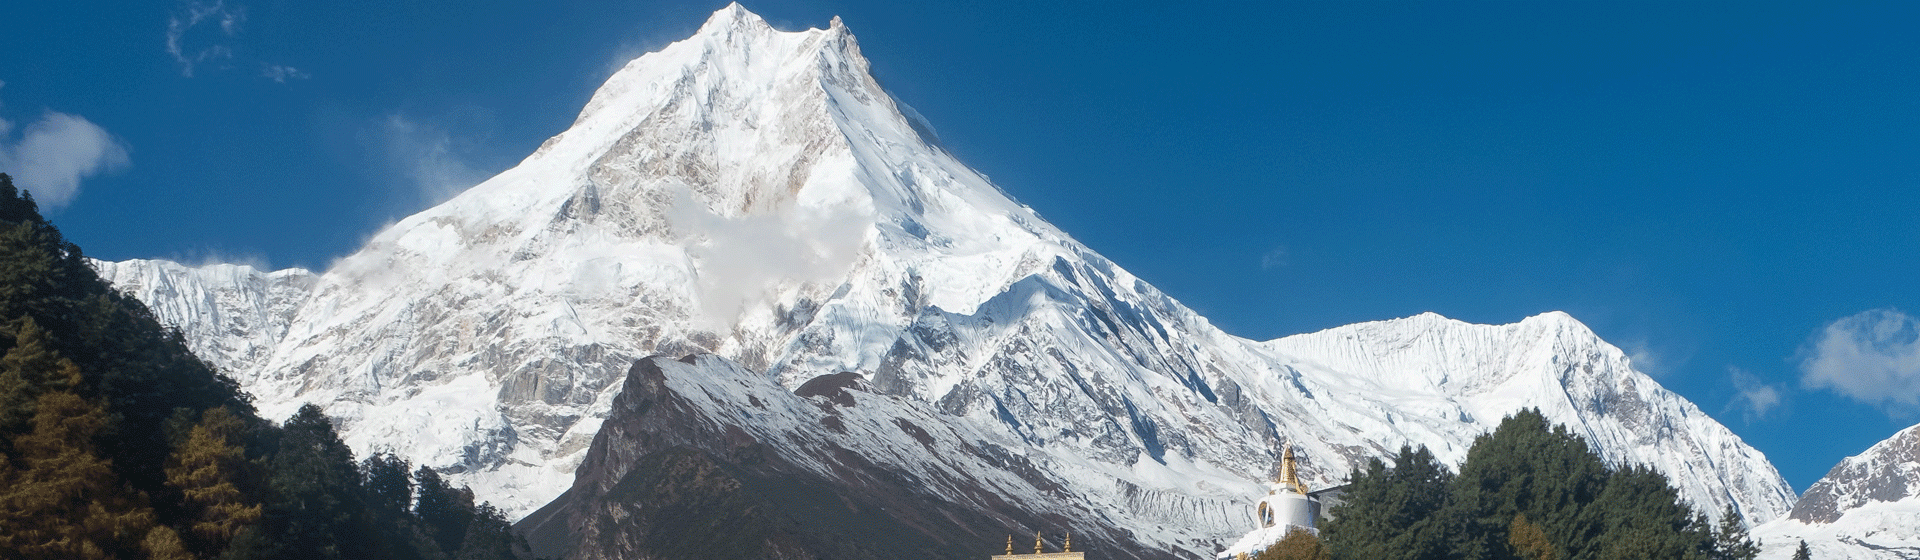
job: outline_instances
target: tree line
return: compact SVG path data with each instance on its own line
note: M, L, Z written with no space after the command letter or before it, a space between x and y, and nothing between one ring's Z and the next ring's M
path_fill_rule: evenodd
M308 404L280 425L261 418L239 385L191 354L178 331L164 327L146 306L100 279L79 250L40 214L33 198L0 173L0 559L280 559L508 560L525 551L501 513L487 504L475 505L471 491L450 486L432 469L380 454L358 463L320 408Z
M1375 458L1351 474L1344 503L1334 507L1318 538L1301 531L1262 552L1259 560L1302 559L1325 560L1752 560L1759 551L1730 505L1715 524L1683 502L1663 474L1643 466L1609 467L1582 438L1549 421L1535 408L1505 418L1495 430L1476 439L1457 473L1438 461L1428 449L1403 446L1388 462Z

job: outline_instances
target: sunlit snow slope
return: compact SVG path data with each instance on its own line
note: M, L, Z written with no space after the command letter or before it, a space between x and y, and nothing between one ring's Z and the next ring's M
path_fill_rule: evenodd
M1203 555L1242 531L1284 438L1298 442L1311 485L1336 484L1355 463L1412 441L1458 461L1473 438L1519 406L1532 406L1590 436L1611 461L1653 463L1708 512L1734 502L1753 521L1773 520L1792 506L1793 494L1760 453L1631 366L1619 351L1564 314L1551 313L1506 326L1470 325L1430 315L1359 325L1263 343L1236 338L1067 236L936 146L929 128L878 86L845 26L782 33L735 4L715 14L694 36L633 60L602 85L573 125L514 168L389 228L296 293L254 287L258 296L171 302L164 277L200 274L150 260L100 266L219 357L271 416L285 417L303 402L322 402L357 452L391 451L442 469L517 515L565 490L633 360L653 354L715 353L790 390L825 373L858 372L873 392L935 411L954 431L1020 443L1015 451L1084 501L1122 506L1110 523L1168 548ZM229 302L251 309L293 308L282 334L195 327L210 316L230 316ZM267 352L227 350L259 337L274 338Z
M1826 476L1811 486L1789 515L1753 529L1753 535L1764 543L1762 560L1784 560L1790 558L1799 541L1806 541L1814 558L1891 560L1896 559L1920 559L1920 424L1908 428L1837 464Z

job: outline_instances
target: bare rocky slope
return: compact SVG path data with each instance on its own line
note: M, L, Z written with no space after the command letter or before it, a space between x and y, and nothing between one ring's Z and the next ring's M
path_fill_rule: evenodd
M633 60L607 80L572 125L514 168L392 226L322 274L183 267L157 260L98 264L103 274L145 301L255 396L265 415L285 417L305 401L323 404L358 453L388 451L449 472L484 498L520 516L579 486L576 480L637 361L652 355L712 357L687 376L754 376L756 391L777 388L790 393L823 376L852 373L861 379L853 400L891 403L888 415L845 424L894 438L867 443L823 428L819 416L769 418L749 431L779 466L751 476L837 476L835 464L814 457L827 442L877 464L970 480L944 496L991 492L1008 508L958 501L1001 526L1072 517L1082 530L1185 556L1205 555L1242 531L1284 440L1297 443L1310 485L1334 485L1358 462L1412 442L1458 462L1474 437L1524 405L1589 437L1609 462L1654 464L1705 512L1733 504L1753 523L1782 516L1795 496L1764 457L1691 404L1634 369L1624 354L1563 313L1546 313L1509 325L1472 325L1429 314L1262 342L1234 337L1060 231L939 148L929 126L877 85L852 34L837 19L825 29L781 32L735 4L718 12L692 37ZM910 422L936 443L882 429L895 418Z
M1763 560L1788 559L1801 540L1805 540L1816 558L1893 560L1898 559L1920 559L1920 424L1901 431L1859 454L1841 461L1803 495L1789 515L1756 528L1753 532L1765 545Z

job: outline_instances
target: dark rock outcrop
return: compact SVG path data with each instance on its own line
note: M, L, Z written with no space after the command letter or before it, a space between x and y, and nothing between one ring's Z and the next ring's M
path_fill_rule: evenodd
M939 558L974 559L1003 552L1007 536L1045 531L1050 552L1069 530L1094 559L1168 555L1167 551L1142 550L1122 533L1086 520L1065 517L1060 502L1045 502L1047 478L998 470L1008 475L985 482L964 474L984 463L1008 459L981 450L999 447L972 443L921 405L863 391L856 374L824 376L794 393L721 357L701 355L677 360L657 355L636 362L568 492L518 523L537 556L577 560L706 558L853 559ZM931 460L923 453L891 453L886 450L906 445L940 452ZM796 417L833 417L837 430L816 422L791 422Z

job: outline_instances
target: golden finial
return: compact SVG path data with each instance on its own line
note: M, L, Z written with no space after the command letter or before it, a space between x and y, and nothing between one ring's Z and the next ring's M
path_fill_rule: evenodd
M1042 546L1041 535L1040 531L1036 531L1035 538L1035 554L1039 554L1042 552L1041 548Z
M1013 549L1013 539L1010 533L1007 538L1006 555L1010 556L1014 554Z
M1276 482L1297 493L1303 494L1307 493L1306 487L1298 478L1296 457L1289 441L1283 452L1280 477Z
M1071 552L1071 534L1069 530L1066 534L1064 547L1062 552Z

